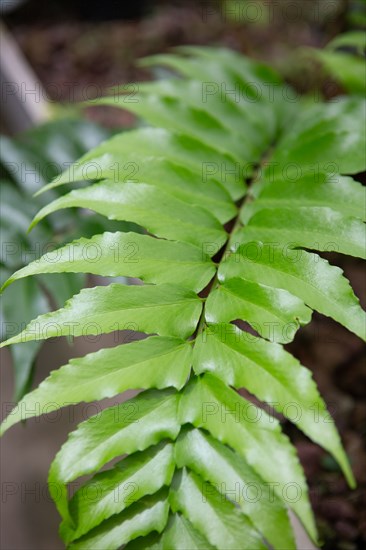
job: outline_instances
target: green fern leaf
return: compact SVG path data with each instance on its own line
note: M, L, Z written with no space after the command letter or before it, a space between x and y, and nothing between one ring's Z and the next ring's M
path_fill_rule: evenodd
M77 529L66 535L66 526L60 528L65 531L65 538L70 543L100 524L106 519L121 512L147 495L154 494L164 486L170 484L174 473L175 467L173 448L173 444L163 444L139 453L135 453L118 463L110 470L98 474L77 491L70 502L70 513L72 518L77 518Z
M231 278L214 290L207 299L205 307L205 316L207 323L212 324L229 322L238 319L245 319L264 338L284 343L291 342L300 325L308 324L311 318L311 310L297 297L285 290L268 286L241 278Z
M212 492L211 486L220 492L224 498L228 497L241 508L242 512L258 527L270 544L276 547L296 548L285 504L274 492L274 486L263 481L250 466L228 447L220 443L214 438L199 430L194 429L182 431L175 446L175 459L178 467L186 467L200 475L209 484L205 488L208 492Z
M253 214L259 210L269 208L327 207L346 216L359 218L366 222L366 190L362 185L351 178L332 174L317 173L315 174L302 176L298 179L290 180L288 178L263 180L251 188L251 192L258 198L254 201L246 204L241 213L241 219L243 223L247 222Z
M181 512L192 524L198 530L204 534L205 538L215 547L231 549L241 548L251 550L264 549L265 546L260 536L254 529L249 520L243 516L231 502L222 498L220 494L213 488L209 489L200 477L184 469L173 481L170 498L172 510Z
M355 485L353 475L340 439L309 370L280 345L291 342L300 328L310 322L313 310L332 318L360 337L365 338L365 315L344 273L316 252L332 251L365 258L365 190L350 175L365 169L363 116L365 104L360 97L344 98L331 104L287 101L290 90L271 69L228 50L185 46L172 55L155 56L143 62L147 66L162 64L179 74L179 78L139 84L137 103L127 103L123 95L104 98L97 103L128 109L152 125L120 134L97 146L42 190L84 180L97 180L93 184L71 191L44 207L33 220L32 227L46 216L65 208L88 208L111 219L136 223L136 232L113 232L77 239L14 273L3 287L31 275L82 273L139 279L140 285L111 284L82 290L58 310L36 318L4 345L64 336L86 336L126 329L145 334L145 338L72 359L21 400L2 425L2 433L16 422L71 404L116 398L73 430L50 467L49 488L62 519L60 534L69 549L166 549L296 548L288 512L295 512L315 543L318 539L304 474L295 450L268 406L282 414L337 459L351 487ZM67 485L86 475L90 476L70 500ZM145 390L121 404L119 394L127 390ZM236 391L243 388L252 395L244 398Z
M169 505L164 492L142 499L133 506L125 511L111 518L82 537L69 545L70 550L89 550L92 548L96 550L114 550L119 548L126 543L140 535L147 534L154 530L162 531L167 522L169 511Z
M229 445L240 454L257 473L268 483L275 481L279 484L275 489L278 496L283 496L281 491L288 480L296 479L301 497L293 504L293 508L299 515L313 538L317 535L308 499L306 484L302 470L293 447L281 431L278 421L240 396L233 390L229 388L216 377L206 373L204 376L188 385L180 404L181 414L185 422L189 422L196 427L203 427L221 442ZM272 460L268 460L266 449L271 448Z
M9 344L50 338L62 336L75 336L96 335L127 329L150 333L156 332L161 335L188 338L194 331L202 309L202 303L195 293L184 288L175 285L143 286L132 287L116 284L112 284L106 287L98 287L83 290L66 303L65 308L49 313L40 316L28 324L24 331L5 342L0 347Z
M229 385L238 388L246 388L259 399L270 404L274 409L283 414L297 425L305 434L331 452L342 466L350 484L355 483L336 431L309 371L280 345L260 339L251 337L232 325L212 325L202 334L195 347L194 367L197 374L211 372ZM324 430L324 423L329 423L326 434Z
M175 548L183 550L187 548L194 550L213 550L214 548L200 532L196 530L190 522L183 516L179 514L173 514L171 517L163 536L163 548Z
M162 393L152 390L147 393L143 393L130 401L103 410L97 415L88 419L79 425L76 431L71 433L68 440L60 450L51 466L49 478L51 494L57 497L57 507L65 522L73 525L66 498L66 484L86 473L93 473L113 459L120 455L121 445L128 454L143 450L150 446L158 443L165 438L176 439L180 429L177 412L178 404L178 394L167 389ZM137 440L135 434L138 425L139 439Z
M88 402L114 396L131 388L140 388L144 389L174 387L178 389L183 387L190 373L192 361L192 348L190 344L182 340L173 338L153 336L144 340L98 351L77 359L72 359L69 364L55 371L32 392L27 394L19 403L15 413L7 417L2 426L3 432L14 424L22 420L23 411L28 410L27 418L38 415L40 410L50 412L81 401ZM49 402L52 394L52 403Z
M333 266L317 255L303 250L293 250L290 244L281 249L275 241L266 243L249 240L235 250L220 267L219 272L220 280L225 281L244 273L246 279L254 281L258 283L288 290L315 310L334 319L356 334L361 338L365 339L365 322L366 316L352 290L347 279L343 276L340 268ZM237 239L241 241L246 240L244 228L242 235Z
M172 281L197 292L203 289L210 281L216 272L215 266L200 248L185 243L154 239L150 236L133 233L124 233L114 232L95 236L90 239L79 239L57 250L56 254L52 253L46 254L15 273L9 278L4 287L18 279L32 275L44 273L77 272L88 272L98 275L114 277L121 276L138 278L147 283L168 283Z

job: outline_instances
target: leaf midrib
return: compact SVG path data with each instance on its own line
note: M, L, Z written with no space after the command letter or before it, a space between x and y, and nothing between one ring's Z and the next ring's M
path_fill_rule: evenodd
M225 259L230 252L231 248L232 240L239 228L243 226L242 219L243 212L248 202L252 200L250 191L251 185L256 181L261 171L272 151L273 147L267 147L264 152L256 170L254 171L250 180L247 184L243 180L243 190L244 194L239 201L239 205L237 207L237 214L234 220L233 226L231 230L227 235L227 239L225 244L222 248L220 260L217 263L216 273L215 274L208 286L209 290L207 297L211 295L213 291L218 289L220 285L219 274L220 267L225 261ZM205 301L197 327L193 335L194 340L201 334L207 324L205 315L206 305Z

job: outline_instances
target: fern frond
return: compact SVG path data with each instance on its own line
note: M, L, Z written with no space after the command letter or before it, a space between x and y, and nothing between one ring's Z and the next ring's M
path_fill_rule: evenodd
M49 471L50 490L62 518L61 535L70 549L161 549L296 548L287 510L294 510L315 542L317 535L305 478L295 450L276 419L264 410L269 404L335 457L352 487L354 478L340 439L309 370L282 347L293 339L298 329L310 322L313 310L333 318L360 337L365 339L365 315L344 273L317 254L328 250L365 258L364 189L350 175L365 169L363 116L364 102L359 98L344 98L332 104L310 104L305 99L294 104L285 99L290 90L272 70L225 49L186 47L174 54L145 59L145 65L164 64L183 77L139 85L138 102L126 103L123 96L106 97L99 102L130 110L153 126L122 133L96 147L43 189L93 178L97 183L71 191L43 208L32 223L65 208L88 208L111 219L133 222L150 234L114 232L79 239L17 271L4 286L31 275L71 272L139 278L144 285L128 286L117 283L81 291L57 311L40 316L5 344L39 340L56 336L98 334L127 328L147 334L145 339L72 359L25 397L3 423L3 432L21 419L25 408L39 415L52 396L52 411L68 404L110 398L128 389L142 390L135 398L108 407L79 425L59 451ZM69 500L67 485L85 474L93 476ZM244 387L261 405L238 394ZM238 321L246 321L256 333L245 331ZM288 488L296 489L296 498L289 497ZM95 491L96 499L88 499L89 491Z

